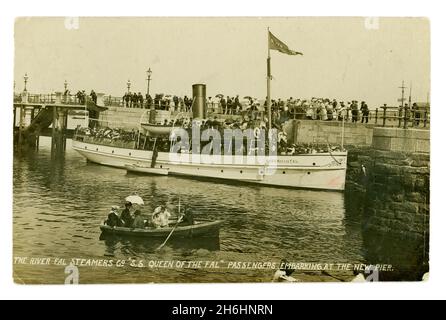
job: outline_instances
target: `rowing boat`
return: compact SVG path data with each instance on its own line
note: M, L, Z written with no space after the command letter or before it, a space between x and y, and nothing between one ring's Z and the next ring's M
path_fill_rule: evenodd
M192 225L185 225L179 224L172 235L173 238L200 237L218 237L222 221L219 220L215 221L205 221L197 221ZM130 236L154 238L160 238L168 236L176 224L172 224L167 227L159 228L149 228L143 229L120 227L111 227L103 223L100 227L101 231L105 234L111 234L123 236Z

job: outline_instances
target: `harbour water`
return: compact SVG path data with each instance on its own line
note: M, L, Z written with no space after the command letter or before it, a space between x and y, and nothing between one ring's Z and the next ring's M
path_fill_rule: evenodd
M132 175L124 170L87 163L84 158L70 148L71 140L67 140L67 150L63 158L51 159L49 139L41 138L40 149L36 152L14 157L13 185L14 189L13 211L13 257L40 257L61 258L67 262L74 258L85 259L109 259L127 261L187 261L256 262L267 261L279 263L282 258L295 262L308 263L357 263L372 264L393 262L395 250L400 250L402 256L407 256L404 247L384 249L380 252L379 261L368 261L370 253L366 246L361 226L361 199L339 192L296 190L244 185L216 183L173 177ZM196 218L224 220L218 240L172 240L160 251L154 250L163 240L146 240L110 238L103 239L100 234L99 226L112 205L123 205L124 197L136 191L146 202L142 213L150 214L157 205L169 203L174 207L179 198L193 210ZM263 269L149 268L138 268L127 263L124 267L79 267L80 283L217 282L270 282L275 270L267 268ZM14 278L17 283L64 283L66 266L14 264ZM294 276L306 281L326 281L317 272L313 274L296 272Z

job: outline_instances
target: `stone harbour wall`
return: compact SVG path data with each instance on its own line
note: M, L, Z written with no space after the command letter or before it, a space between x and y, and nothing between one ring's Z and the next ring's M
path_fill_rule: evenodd
M429 155L421 153L387 152L376 150L372 153L373 164L368 179L364 212L364 227L380 231L416 238L424 238L429 231L429 184L430 180Z
M100 113L99 120L102 126L107 126L115 128L120 128L128 130L139 130L141 122L148 122L150 109L133 108L113 107L109 107L109 109L105 111ZM170 121L171 118L176 116L177 112L171 115L170 111L157 110L156 118L155 119L156 123L164 123L165 118Z
M342 139L342 121L327 121L305 120L290 120L284 125L284 129L288 136L292 138L291 140L296 143L303 143L324 144L328 143L334 145L341 145ZM344 125L344 146L370 146L372 143L374 124L349 123L345 122Z
M430 160L430 148L429 131L425 130L389 128L374 128L372 147L362 148L354 148L349 151L347 180L350 185L362 187L365 193L363 216L363 227L369 230L422 240L426 240L429 234Z

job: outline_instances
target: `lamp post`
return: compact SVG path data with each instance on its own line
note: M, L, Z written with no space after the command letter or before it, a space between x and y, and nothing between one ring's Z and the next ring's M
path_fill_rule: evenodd
M127 86L128 92L129 94L130 92L131 83L129 79L127 82Z
M156 114L155 105L152 100L149 106L150 110L149 115L149 123L153 123L155 122ZM150 68L147 71L147 83L148 81L147 88L147 104L149 104L149 99L148 101L149 95L150 84L152 72Z
M150 84L152 71L151 71L150 67L147 71L147 83L148 81L147 90L147 97L149 94Z
M27 82L29 78L26 72L24 78L23 76L24 80L24 90L22 91L26 92L27 90Z

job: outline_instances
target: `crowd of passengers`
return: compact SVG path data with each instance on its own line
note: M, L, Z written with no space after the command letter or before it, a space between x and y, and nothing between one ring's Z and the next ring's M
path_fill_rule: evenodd
M129 131L107 127L105 128L78 128L76 137L88 136L98 143L114 144L134 142L137 149L152 150L154 145L154 139L146 135L135 130ZM301 143L297 144L289 142L287 134L283 131L279 131L277 138L277 154L290 156L301 154L311 154L332 152L341 150L338 146L332 146L327 143ZM253 145L246 135L239 142L235 136L231 141L224 140L224 135L220 134L222 138L220 154L255 155L263 154L268 155L270 151L269 141L266 139L264 148L261 144ZM231 128L235 128L254 129L252 139L256 141L255 132L259 127L253 127L253 123L249 123L233 121L223 124L218 121L205 121L202 125L202 129ZM179 141L180 137L169 137L158 137L156 140L156 147L158 152L170 152L172 146L174 142ZM202 141L200 144L200 151L213 140L211 136L210 141ZM189 141L190 150L180 150L181 153L192 153L193 142ZM189 133L189 137L192 137L191 128L187 126ZM178 125L187 123L179 120Z

